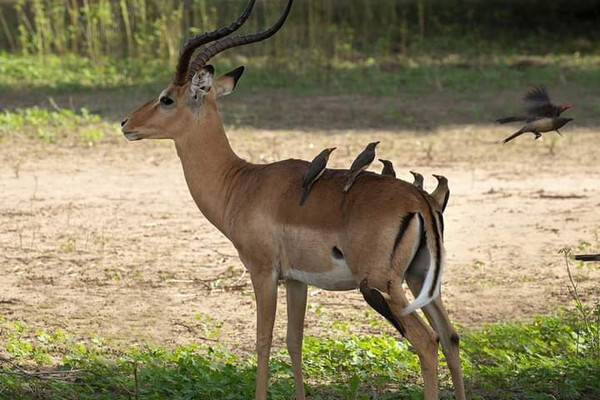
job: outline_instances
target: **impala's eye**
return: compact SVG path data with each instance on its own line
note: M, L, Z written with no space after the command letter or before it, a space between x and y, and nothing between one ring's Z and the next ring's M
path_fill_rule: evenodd
M170 105L174 103L174 100L172 98L165 96L164 96L160 98L160 103L165 106L166 106Z

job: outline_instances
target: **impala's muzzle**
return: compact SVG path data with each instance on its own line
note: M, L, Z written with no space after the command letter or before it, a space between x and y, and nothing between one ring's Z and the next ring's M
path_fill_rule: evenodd
M128 130L128 128L126 125L129 120L128 117L121 122L121 130L127 140L132 141L140 140L143 138L139 137L135 131Z
M135 132L124 132L124 136L125 136L127 140L131 141L135 141L143 139L142 138L138 136Z

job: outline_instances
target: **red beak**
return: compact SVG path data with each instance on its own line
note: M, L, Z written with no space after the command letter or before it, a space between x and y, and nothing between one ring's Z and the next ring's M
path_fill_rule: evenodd
M573 107L572 106L571 104L564 104L562 105L561 106L561 107L563 110L564 111L569 109Z

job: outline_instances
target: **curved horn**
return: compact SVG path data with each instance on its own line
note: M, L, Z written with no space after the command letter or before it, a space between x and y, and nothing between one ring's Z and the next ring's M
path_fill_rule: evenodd
M210 44L200 51L190 65L188 76L188 80L212 58L219 53L230 48L257 42L267 39L276 33L283 25L291 9L293 0L288 0L286 7L275 24L269 28L259 33L242 35L231 37L225 37Z
M249 0L249 1L244 10L234 22L228 26L217 29L213 31L200 34L190 38L186 41L179 57L173 82L175 85L180 86L184 85L187 81L187 74L189 67L191 58L195 50L199 47L205 44L224 37L239 29L248 18L251 12L256 0Z

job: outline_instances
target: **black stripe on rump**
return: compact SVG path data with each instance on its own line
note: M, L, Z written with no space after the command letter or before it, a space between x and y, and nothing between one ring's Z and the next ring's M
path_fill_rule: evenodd
M396 250L400 243L402 239L402 238L409 226L416 213L412 212L413 213L408 213L402 220L400 225L399 230L395 239L394 244L391 255L390 256L390 261L393 260L396 252Z
M434 275L434 281L429 291L429 297L432 297L437 286L437 283L440 276L441 266L441 239L437 221L429 203L427 202L432 220L436 245L436 263Z
M440 276L441 264L441 240L440 233L437 222L430 203L427 197L422 191L418 191L427 205L432 223L434 232L433 233L436 245L436 262L434 274L434 283L430 289L428 295L430 297L432 297L436 287L437 287L437 282Z
M369 287L367 279L363 279L360 284L360 290L366 302L375 310L384 317L398 330L401 335L405 336L405 330L401 324L397 320L394 316L388 304L382 295L378 290Z

